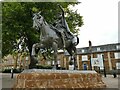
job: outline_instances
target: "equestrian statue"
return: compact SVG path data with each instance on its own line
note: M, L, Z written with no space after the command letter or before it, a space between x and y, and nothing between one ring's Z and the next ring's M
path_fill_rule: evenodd
M64 11L61 5L58 5L62 12L58 15L57 20L53 25L48 24L45 20L43 16L42 17L40 12L36 13L33 14L33 28L38 29L36 30L40 30L40 42L33 44L32 49L32 56L34 57L36 54L35 49L38 48L45 50L51 48L55 52L53 53L54 59L54 67L52 68L56 69L57 61L58 48L59 49L63 49L65 52L65 50L70 54L71 58L71 60L74 60L74 70L78 69L77 68L76 57L76 44L77 46L79 42L79 38L71 32L65 19L64 12Z

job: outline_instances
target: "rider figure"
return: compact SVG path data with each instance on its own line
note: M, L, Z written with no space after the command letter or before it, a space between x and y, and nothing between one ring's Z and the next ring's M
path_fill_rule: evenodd
M70 29L69 29L68 25L65 19L65 20L64 11L61 5L58 5L59 6L62 12L62 13L59 18L61 19L61 23L64 29L65 28L65 29L69 35L70 34L71 36L74 36L73 33L71 33ZM60 17L61 17L61 18Z
M68 36L66 37L69 38L68 35L70 35L72 39L73 37L74 39L74 35L71 33L67 23L65 19L64 12L63 8L59 5L58 5L60 8L62 12L62 14L61 12L58 16L58 19L56 23L55 21L55 26L57 29L61 34L64 46L65 48L65 36L64 35Z

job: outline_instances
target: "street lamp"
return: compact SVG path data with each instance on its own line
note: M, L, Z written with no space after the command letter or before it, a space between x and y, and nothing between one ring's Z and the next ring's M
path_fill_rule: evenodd
M89 41L89 47L90 59L90 70L92 70L91 58L92 50L92 44L90 40Z
M106 77L106 70L105 66L104 55L102 54L103 61L104 69L104 77Z

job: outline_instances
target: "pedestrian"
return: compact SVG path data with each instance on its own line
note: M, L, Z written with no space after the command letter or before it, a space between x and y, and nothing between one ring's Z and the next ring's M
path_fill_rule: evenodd
M13 74L14 74L13 70L13 66L11 69L11 80L13 78Z
M87 70L87 65L85 63L83 67L84 67L84 70Z
M114 66L112 72L113 73L113 77L116 78L117 76L116 72L117 74L116 69Z

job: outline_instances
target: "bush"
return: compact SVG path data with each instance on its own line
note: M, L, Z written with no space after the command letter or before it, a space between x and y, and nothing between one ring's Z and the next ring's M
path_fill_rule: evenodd
M65 68L63 67L58 67L57 70L65 70Z
M3 73L11 73L11 69L6 69L1 72ZM22 71L18 69L13 69L13 73L21 73Z
M37 69L52 69L54 67L50 66L49 66L37 65Z
M3 73L11 73L11 69L6 69L1 72Z

